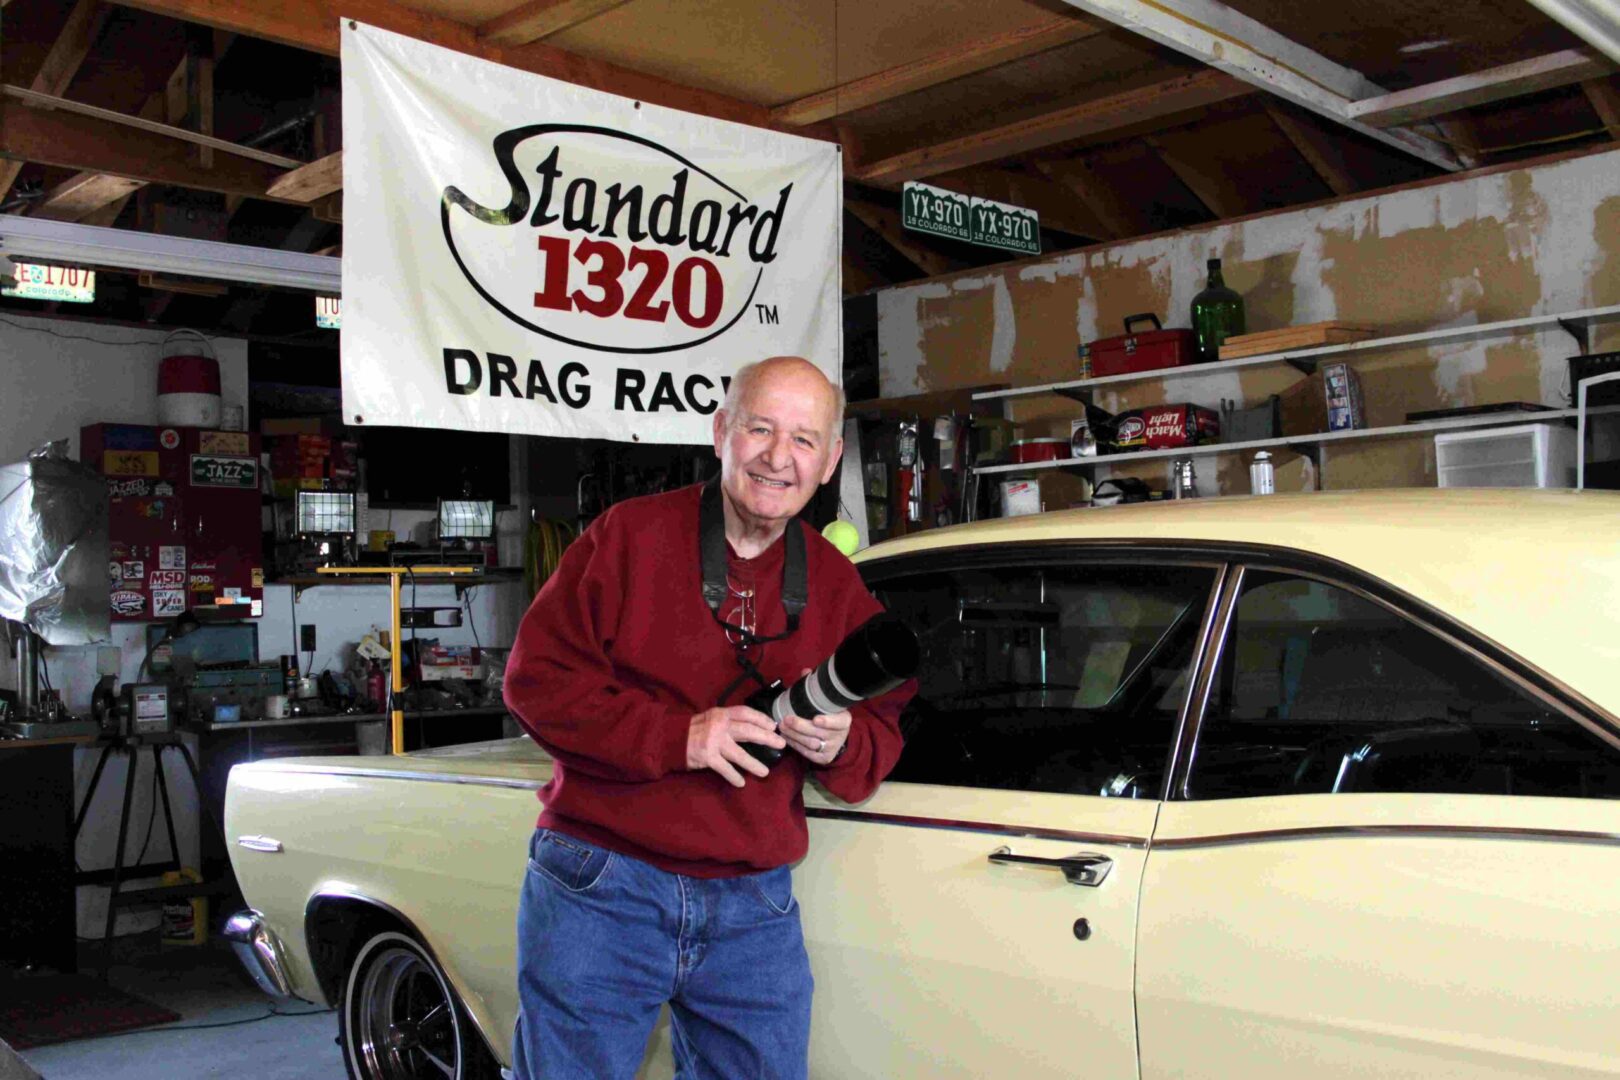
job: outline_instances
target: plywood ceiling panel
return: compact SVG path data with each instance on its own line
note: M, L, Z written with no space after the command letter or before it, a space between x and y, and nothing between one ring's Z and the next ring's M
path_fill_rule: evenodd
M1200 70L1197 64L1121 30L1054 49L1010 65L969 76L862 110L846 118L849 128L865 141L902 139L907 146L931 143L1106 97Z
M547 39L548 44L767 105L777 105L953 48L968 47L985 35L1074 15L1073 9L1055 0L995 0L775 0L633 0L592 20Z

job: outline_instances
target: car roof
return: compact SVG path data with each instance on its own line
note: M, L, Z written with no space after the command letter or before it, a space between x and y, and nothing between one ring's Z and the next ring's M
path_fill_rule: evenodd
M1026 542L1119 541L1264 545L1318 555L1347 564L1433 606L1583 696L1614 717L1620 717L1620 492L1507 489L1389 489L1385 490L1193 499L1054 512L925 531L873 546L855 556L860 564L918 553Z

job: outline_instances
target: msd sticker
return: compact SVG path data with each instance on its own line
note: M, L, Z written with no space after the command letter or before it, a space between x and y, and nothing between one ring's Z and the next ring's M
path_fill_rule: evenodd
M184 570L155 570L150 574L149 587L154 590L158 589L183 588L186 583L186 574Z

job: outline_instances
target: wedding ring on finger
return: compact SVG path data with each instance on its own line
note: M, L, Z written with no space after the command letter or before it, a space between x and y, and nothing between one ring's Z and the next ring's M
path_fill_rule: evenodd
M820 739L818 742L818 746L817 753L821 753L825 752L826 743L825 739Z

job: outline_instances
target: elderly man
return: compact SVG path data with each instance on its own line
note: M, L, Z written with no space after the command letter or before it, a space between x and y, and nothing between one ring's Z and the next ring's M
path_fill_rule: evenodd
M505 699L525 728L557 761L531 845L518 922L520 1017L512 1055L516 1076L600 1080L634 1075L661 1007L669 1004L678 1074L694 1078L792 1078L806 1076L812 983L789 870L808 848L801 788L808 774L841 799L867 798L892 768L902 748L896 718L910 687L836 715L786 719L780 727L741 702L767 681L790 683L831 654L846 634L881 609L845 557L795 517L836 468L842 448L842 392L805 359L779 356L741 369L713 423L718 482L614 505L572 546L523 619L507 668ZM750 744L786 752L769 768L745 748Z

